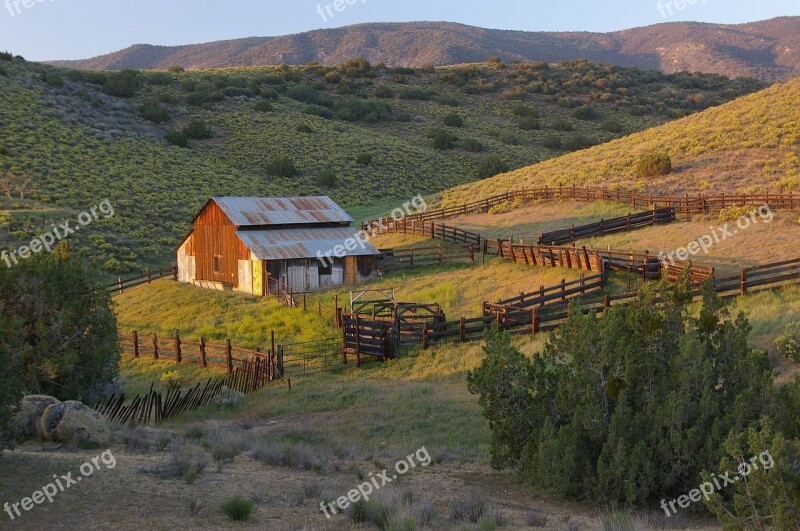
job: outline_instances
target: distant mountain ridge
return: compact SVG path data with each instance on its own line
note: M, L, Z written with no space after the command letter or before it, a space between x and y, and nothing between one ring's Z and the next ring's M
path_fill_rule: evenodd
M138 44L117 52L85 60L49 62L56 65L88 70L163 69L176 65L186 68L212 68L285 64L299 65L315 62L331 65L340 64L354 57L363 57L374 63L383 62L391 66L448 65L483 61L496 56L506 60L557 62L582 59L619 65L661 70L667 73L682 71L716 73L732 77L750 76L770 81L800 77L800 17L782 17L764 21L738 25L725 25L685 22L667 23L609 33L567 32L530 32L487 29L445 22L376 23L321 30L279 37L257 37L180 46L158 46Z

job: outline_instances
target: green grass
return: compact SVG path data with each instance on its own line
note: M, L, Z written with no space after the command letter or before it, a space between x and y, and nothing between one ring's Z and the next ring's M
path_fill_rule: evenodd
M316 67L201 70L179 73L140 73L131 99L109 96L101 90L107 74L60 71L65 86L52 88L43 79L56 68L17 60L4 66L0 86L0 170L34 177L32 199L68 211L81 212L108 197L117 216L95 223L69 240L74 251L93 259L98 266L117 275L146 267L165 266L174 261L174 247L189 228L189 221L209 196L328 194L346 207L355 207L356 218L370 217L386 212L421 193L428 194L475 180L481 159L494 154L515 169L564 153L543 146L543 139L558 121L573 121L576 132L601 143L696 111L697 94L709 105L715 105L759 88L761 84L701 75L669 75L581 62L553 66L517 65L501 68L493 64L446 68L406 75L401 84L391 70L377 69L332 85L324 81L328 68ZM389 104L392 116L368 116L359 122L308 115L306 101L299 101L298 87L313 87L328 113L342 105ZM464 127L454 129L460 138L455 150L435 150L426 135L454 111L465 119ZM165 132L180 129L196 118L205 120L214 131L214 139L190 141L189 150L166 144ZM267 165L279 155L293 158L299 174L289 178L268 176ZM171 118L157 125L141 117L140 105L158 99ZM562 103L566 97L579 104L589 103L602 117L594 122L572 118L573 108ZM540 117L542 130L520 129L520 104ZM321 170L334 170L336 185L322 188L317 183ZM482 153L470 153L459 147L465 139L474 139L486 146ZM403 89L430 93L429 100L400 99ZM255 109L261 91L271 99L272 111L264 112ZM388 85L396 95L391 99L374 98L375 87ZM610 117L624 125L621 132L604 131L602 122ZM34 228L13 235L19 242L30 241ZM199 106L191 104L198 94L210 94L209 102ZM369 166L356 163L361 155L371 155ZM502 136L511 131L518 142L509 144ZM314 132L298 133L299 124L305 124Z

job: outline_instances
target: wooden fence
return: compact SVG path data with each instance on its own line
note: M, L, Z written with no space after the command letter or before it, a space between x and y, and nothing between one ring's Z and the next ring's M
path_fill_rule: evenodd
M455 206L437 209L407 216L406 223L424 222L472 213L487 212L491 207L518 200L574 200L583 202L606 201L628 204L635 209L651 209L655 207L672 207L678 215L706 214L718 211L725 207L750 205L755 206L768 205L771 209L794 210L800 209L800 193L746 194L693 195L675 196L654 195L595 187L550 187L544 187L516 190Z
M605 295L601 292L589 293L531 308L516 307L492 308L481 317L433 324L424 331L423 347L428 348L433 341L456 339L463 343L470 340L480 339L485 329L495 323L501 329L517 334L536 334L557 329L565 322L568 316L568 305L573 302L579 302L582 314L600 314L613 305L627 303L639 296L638 291L617 295ZM777 289L790 285L800 284L800 258L791 260L742 269L739 275L712 278L715 290L721 297L726 298L761 291ZM702 284L695 281L693 295L696 299L702 295Z
M452 262L458 262L468 260L475 264L475 247L470 245L457 245L446 249L441 245L401 249L385 249L381 250L382 255L380 265L381 270L388 271L403 269L409 269Z
M544 233L538 238L538 244L561 245L567 243L573 243L580 239L633 230L648 226L671 223L676 219L675 209L671 207L655 208L651 211L628 215L592 223L555 231Z
M564 278L559 285L548 287L540 286L539 290L527 293L522 293L518 296L491 303L487 301L483 301L483 316L495 316L498 312L507 314L511 310L520 310L535 307L542 307L553 303L567 300L579 296L601 292L604 284L604 274L599 274L588 277L583 276L578 280L567 282Z
M342 349L342 340L339 336L312 341L278 345L277 350L277 364L280 377L305 376L329 371L346 365L346 359L341 357Z
M399 332L395 323L387 321L369 320L358 314L347 313L342 315L343 322L341 350L343 363L347 363L347 355L354 355L356 359L356 366L360 366L362 355L370 356L383 361L394 358L398 355L400 346Z
M482 238L480 234L440 223L435 223L428 221L403 218L399 220L378 220L362 224L362 230L370 231L373 235L386 234L413 234L446 241L450 241L455 243L481 247Z
M177 281L178 275L178 269L176 264L168 268L161 269L154 271L148 270L136 276L124 279L121 277L114 283L107 286L108 290L113 294L120 294L128 290L142 285L151 283L154 280L162 278L170 277Z

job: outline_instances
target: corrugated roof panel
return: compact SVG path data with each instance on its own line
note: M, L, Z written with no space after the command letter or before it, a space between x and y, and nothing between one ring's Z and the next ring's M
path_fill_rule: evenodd
M330 252L329 256L333 256L333 250L338 246L344 246L346 241L355 237L358 232L355 228L341 227L337 228L305 229L238 231L237 235L253 254L260 260L283 260L313 258L318 258L318 252L324 255ZM376 247L368 242L362 246L359 242L352 251L346 250L344 256L369 256L381 254Z
M235 225L241 227L265 225L304 224L333 222L338 223L345 222L350 223L354 221L345 211L326 196L316 197L280 198L213 197L215 202Z

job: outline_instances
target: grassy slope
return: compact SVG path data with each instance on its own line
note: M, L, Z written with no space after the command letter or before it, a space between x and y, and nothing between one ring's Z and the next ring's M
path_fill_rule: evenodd
M800 80L794 80L680 120L595 147L448 191L444 195L444 204L453 205L510 189L548 185L588 185L630 188L658 193L678 194L702 191L710 194L743 190L757 191L771 189L800 190L800 107L796 104L800 98ZM671 155L675 171L670 175L645 182L636 177L635 168L639 154L654 150L663 150Z
M103 95L100 86L82 74L60 71L61 87L53 76L58 70L31 63L0 61L0 170L35 177L33 197L41 208L56 207L78 213L109 197L118 214L113 219L93 224L89 230L70 241L112 272L123 273L145 266L166 265L174 260L173 250L195 211L212 195L275 195L327 193L346 206L356 206L359 219L388 210L419 193L431 193L474 180L480 159L495 154L512 167L520 167L564 153L544 146L543 138L554 134L566 139L582 135L597 143L652 126L755 90L760 85L710 76L664 76L658 73L579 63L549 67L478 65L402 75L383 69L335 84L324 81L325 70L318 67L241 69L141 74L139 88L131 100ZM300 85L314 87L322 99L333 102L347 92L356 100L388 103L393 109L393 121L374 123L329 120L304 113L308 104L286 96L287 90ZM444 115L454 112L464 117L465 127L449 129L461 139L474 138L485 145L483 153L469 153L460 148L443 152L432 147L426 133L442 124ZM178 128L197 117L206 119L217 135L212 140L192 141L189 150L168 146L163 141L165 131ZM293 156L300 174L292 178L267 177L265 164L277 156ZM139 117L139 105L150 98L160 99L171 119L157 126ZM513 110L522 103L538 112L540 130L521 130ZM256 112L252 89L280 91L271 112ZM198 107L186 103L201 86L224 99ZM598 114L596 121L573 118L574 105L590 104ZM338 184L329 189L315 183L322 168L334 169ZM428 91L431 100L399 99L399 92L410 89ZM373 97L377 85L386 85L396 93L393 100ZM355 158L364 152L374 157L371 166L356 165ZM14 237L21 243L38 231L31 226ZM623 128L619 134L603 130L606 119ZM569 122L574 132L555 132L557 122ZM298 133L297 124L310 125L313 133Z

